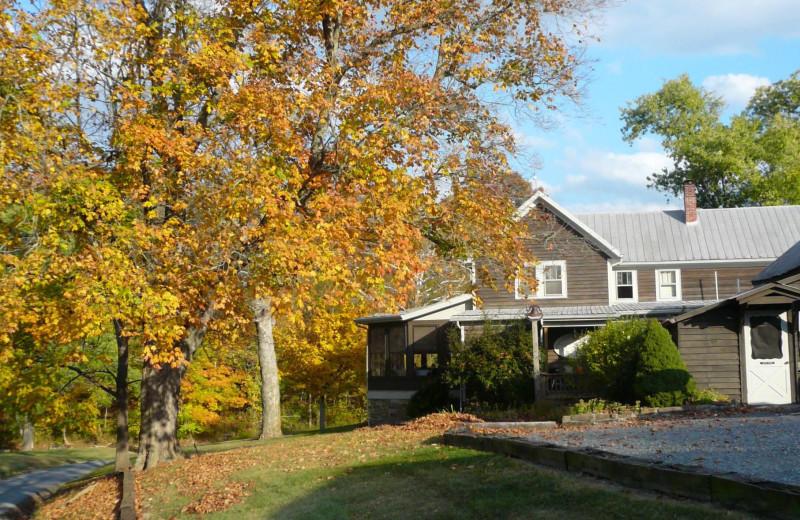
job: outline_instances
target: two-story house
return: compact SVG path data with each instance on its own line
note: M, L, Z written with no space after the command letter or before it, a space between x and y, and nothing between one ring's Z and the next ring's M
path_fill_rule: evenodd
M447 356L447 334L451 329L464 338L483 328L485 320L500 322L525 319L531 323L532 342L544 345L553 368L576 347L585 332L612 319L631 316L654 317L663 322L746 293L754 287L753 279L800 239L800 206L697 209L694 185L686 184L683 210L665 211L571 214L540 190L520 207L517 214L528 223L532 238L528 244L538 260L536 265L526 266L537 281L534 291L519 280L511 292L479 286L476 295L469 294L396 314L380 314L355 320L368 327L367 382L368 415L371 423L402 420L407 402L433 367ZM747 396L742 391L741 364L729 353L713 350L713 337L704 345L692 345L681 352L699 385L714 388L742 401ZM681 340L674 327L672 335Z

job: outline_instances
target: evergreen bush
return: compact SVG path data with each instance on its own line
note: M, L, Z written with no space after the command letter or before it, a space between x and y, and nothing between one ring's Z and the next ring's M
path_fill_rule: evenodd
M607 322L605 326L590 333L589 338L578 350L573 363L577 371L585 376L586 389L599 396L626 403L633 403L635 399L632 391L637 367L638 357L647 323L640 319L627 319Z
M658 407L682 405L696 393L696 385L669 333L655 320L651 320L647 323L643 338L642 347L638 360L633 388L635 395L650 406Z

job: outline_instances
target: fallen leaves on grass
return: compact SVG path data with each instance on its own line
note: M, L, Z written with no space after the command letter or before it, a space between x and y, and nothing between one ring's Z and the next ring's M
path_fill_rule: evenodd
M181 512L197 514L205 514L220 511L228 508L239 502L239 498L251 495L245 489L252 484L249 483L230 482L221 489L208 492L202 495L200 499L182 508Z
M141 515L144 511L143 502L144 497L151 497L166 485L174 486L177 492L188 497L197 497L192 502L181 509L184 513L203 514L225 510L238 503L250 493L245 489L252 484L230 481L231 473L249 468L257 463L257 459L251 456L252 448L228 452L214 453L196 456L182 461L177 461L156 469L136 473L137 512Z
M401 425L391 426L388 425L369 428L375 431L398 431L409 432L432 433L443 433L449 429L458 426L470 423L481 423L484 421L473 415L461 413L433 413Z
M118 513L118 508L121 497L121 492L119 482L116 476L101 477L67 492L59 495L48 501L38 509L35 518L39 520L116 520Z

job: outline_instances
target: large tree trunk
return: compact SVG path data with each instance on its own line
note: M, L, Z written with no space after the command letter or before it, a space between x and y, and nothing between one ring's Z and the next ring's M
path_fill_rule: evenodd
M186 367L202 344L207 325L213 314L213 303L210 303L202 318L200 326L188 329L187 337L178 345L184 356L185 363L179 363L175 368L165 364L157 368L147 362L143 368L140 399L141 405L141 422L138 452L135 469L148 469L161 463L183 458L184 454L179 444L177 435L178 427L177 421L180 408L180 392L182 379L186 371Z
M34 450L34 425L30 422L29 417L26 415L21 418L17 418L22 440L22 444L21 451L30 451Z
M115 395L116 407L116 451L115 472L123 472L130 467L129 444L128 405L128 337L124 335L121 323L115 319L114 324L118 353Z
M250 301L249 305L254 315L254 322L256 326L259 361L262 381L261 387L262 409L262 425L259 439L265 439L278 437L282 435L281 426L280 395L277 363L274 344L273 329L275 321L268 300L256 298Z
M142 371L141 392L141 424L136 469L148 469L160 463L183 458L184 455L180 447L177 436L177 422L179 407L181 381L186 369L183 364L173 367L166 365L156 368L150 364L145 364Z

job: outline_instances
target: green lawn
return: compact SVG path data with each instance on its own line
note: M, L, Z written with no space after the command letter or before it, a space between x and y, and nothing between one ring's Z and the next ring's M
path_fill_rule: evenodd
M430 434L385 430L359 430L347 433L284 438L229 451L200 456L143 473L140 482L143 493L137 498L151 518L198 518L192 511L200 513L204 519L387 519L398 520L495 518L500 519L565 519L574 520L631 518L652 519L682 518L693 519L752 518L698 503L673 501L654 495L638 493L590 479L561 473L495 455L442 446Z
M10 452L0 453L0 480L31 471L73 463L95 460L113 460L115 456L115 448L82 448L78 449L58 449L21 452Z

